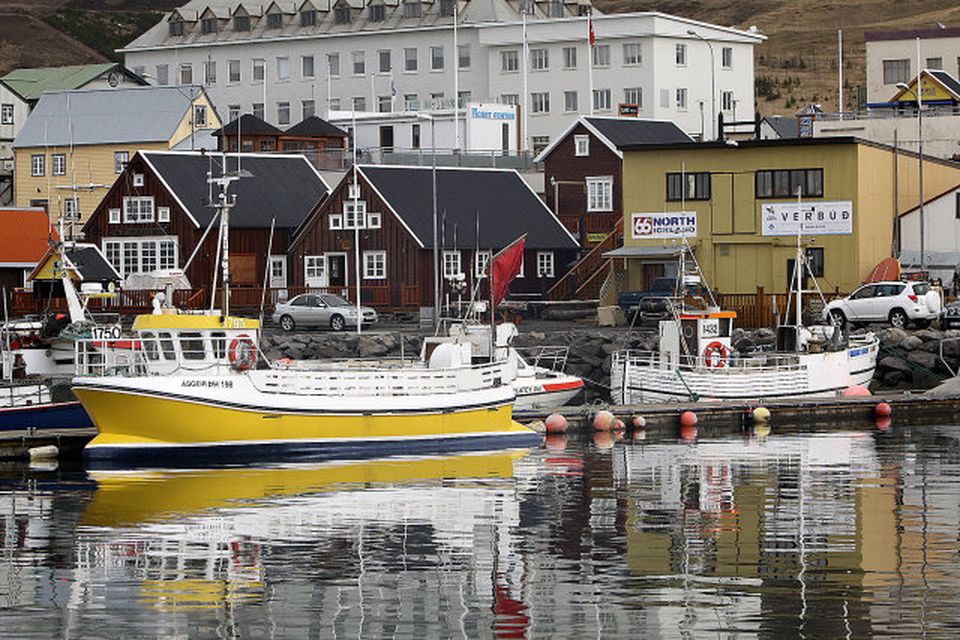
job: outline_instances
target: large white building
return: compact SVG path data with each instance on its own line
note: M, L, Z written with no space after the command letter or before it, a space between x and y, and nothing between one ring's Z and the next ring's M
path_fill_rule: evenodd
M960 28L936 27L932 28L894 31L865 31L867 90L867 103L885 102L897 92L897 83L909 83L918 76L919 69L940 70L946 71L956 78L960 78Z
M672 119L692 135L715 136L715 113L724 112L726 119L752 119L755 110L753 46L766 39L754 30L745 31L652 12L592 16L593 52L588 42L590 5L587 0L551 0L543 3L515 0L303 0L274 2L227 0L190 0L123 49L126 65L157 84L203 84L226 120L249 111L281 127L314 113L352 109L360 111L414 111L477 101L513 103L521 106L521 148L542 148L579 114L616 114L619 103L638 104L640 117ZM525 51L522 7L527 11Z

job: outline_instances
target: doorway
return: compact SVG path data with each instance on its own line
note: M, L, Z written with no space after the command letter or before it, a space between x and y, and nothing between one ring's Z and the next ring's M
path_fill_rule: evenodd
M348 286L347 265L347 255L344 253L325 253L327 270L327 286L333 288L340 288Z

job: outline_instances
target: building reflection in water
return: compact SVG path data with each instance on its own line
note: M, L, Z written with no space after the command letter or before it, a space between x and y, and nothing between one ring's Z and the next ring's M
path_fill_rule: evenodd
M613 445L554 440L541 450L416 459L388 459L310 466L93 475L96 484L29 486L15 480L0 488L0 550L0 622L15 635L183 635L332 637L648 635L652 637L755 636L935 635L960 623L952 596L960 587L956 558L960 502L957 428L917 428L878 433L859 431L678 441L619 442Z

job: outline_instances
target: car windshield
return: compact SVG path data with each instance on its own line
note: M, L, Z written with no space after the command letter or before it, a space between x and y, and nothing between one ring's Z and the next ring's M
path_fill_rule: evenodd
M331 307L338 307L351 306L352 303L345 299L339 296L332 294L321 294L320 299L327 305Z
M920 296L924 295L930 291L930 285L927 283L913 283L913 290L916 295Z

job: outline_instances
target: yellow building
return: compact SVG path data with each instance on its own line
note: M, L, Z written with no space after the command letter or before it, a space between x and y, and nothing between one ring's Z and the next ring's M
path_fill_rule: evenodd
M196 86L146 86L121 89L93 89L44 93L13 143L15 160L14 199L25 206L45 206L56 214L77 222L76 230L82 226L116 180L126 162L139 150L167 150L173 148L216 149L210 133L223 125L203 88Z
M653 277L670 274L675 262L671 251L686 234L710 286L724 293L753 293L760 286L770 293L786 292L796 250L798 219L797 187L801 187L803 241L821 289L849 292L859 285L880 260L891 255L894 244L894 220L919 202L917 154L895 153L892 147L853 138L816 138L808 139L700 143L626 149L623 157L624 247L613 254L625 258L628 289L643 289ZM960 183L960 163L924 158L924 189L927 199Z

